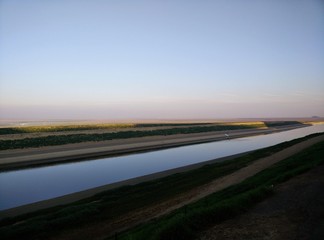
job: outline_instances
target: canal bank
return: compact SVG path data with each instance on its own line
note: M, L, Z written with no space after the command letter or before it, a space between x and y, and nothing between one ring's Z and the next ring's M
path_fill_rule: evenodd
M219 159L213 160L166 171L148 175L112 184L108 184L103 186L87 190L48 200L22 206L6 210L0 212L0 219L8 217L11 217L47 208L66 204L90 197L101 192L127 185L135 185L139 183L150 181L175 174L199 168L205 165L213 164L218 162L237 158L245 155L249 153L243 153ZM192 202L204 197L212 192L217 191L229 186L237 183L259 172L275 163L280 161L300 152L309 147L319 142L324 141L324 136L320 135L306 140L289 147L270 156L258 160L249 166L245 167L234 173L217 180L218 184L212 183L200 188L205 191L196 195L186 202L182 202L182 205Z

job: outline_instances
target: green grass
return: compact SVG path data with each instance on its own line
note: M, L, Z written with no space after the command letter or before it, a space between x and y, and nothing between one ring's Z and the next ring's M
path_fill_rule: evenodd
M248 129L257 128L261 125L256 124L232 125L227 125L198 126L195 127L181 128L164 129L147 131L124 131L108 133L96 134L79 134L63 135L40 137L19 139L15 140L0 140L0 150L26 148L47 146L58 145L62 145L72 143L88 142L89 141L102 141L116 139L123 139L139 137L152 136L163 136L177 134L181 134L200 133L214 131L229 130Z
M139 239L162 240L166 239L170 240L175 239L179 240L184 239L195 239L198 233L211 226L246 211L251 207L273 193L272 186L283 182L295 176L324 163L324 142L321 142L300 153L278 163L248 179L239 184L230 187L218 192L187 206L177 210L171 214L162 218L158 221L152 222L134 229L119 236L119 239Z
M45 238L53 235L57 231L84 227L90 222L95 224L105 220L113 219L128 212L163 201L178 194L189 190L236 171L241 168L246 166L258 159L272 154L309 138L320 135L321 134L314 134L309 136L280 144L267 148L256 151L235 159L209 165L190 171L176 174L163 178L139 184L135 186L127 186L101 193L93 197L62 207L57 207L5 220L0 221L0 233L1 239L30 239ZM18 222L23 222L20 224L14 224Z

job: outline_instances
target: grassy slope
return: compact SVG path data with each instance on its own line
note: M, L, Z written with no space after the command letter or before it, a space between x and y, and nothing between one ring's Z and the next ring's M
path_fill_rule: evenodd
M103 220L113 219L130 211L153 204L160 202L178 194L189 190L223 176L231 173L245 166L262 157L268 156L290 146L320 134L313 134L313 135L276 145L275 146L259 150L239 158L219 163L208 165L198 169L187 172L177 174L160 179L132 186L128 186L105 192L79 202L62 207L58 207L10 219L4 220L0 222L0 235L5 239L33 239L36 237L45 238L49 235L53 235L58 230L64 230L68 229L79 228L90 222L94 224ZM20 225L14 223L23 221Z

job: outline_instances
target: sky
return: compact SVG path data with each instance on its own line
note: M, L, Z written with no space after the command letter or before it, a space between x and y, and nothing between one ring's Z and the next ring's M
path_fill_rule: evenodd
M176 119L298 117L324 116L324 0L276 0L272 1L260 0L171 0L130 1L124 0L28 0L0 0L0 119Z

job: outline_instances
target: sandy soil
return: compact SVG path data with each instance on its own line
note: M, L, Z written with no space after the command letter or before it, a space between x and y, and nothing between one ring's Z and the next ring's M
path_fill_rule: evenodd
M57 146L52 146L37 148L10 150L6 150L0 151L0 169L24 167L39 164L50 164L58 162L67 161L87 159L97 157L116 155L150 150L154 150L191 144L215 141L227 139L226 138L223 133L228 133L230 138L234 138L279 132L303 126L304 125L299 125L295 126L291 126L278 128L264 129L256 129L227 131L223 131L189 134L181 134L165 136L156 136L136 138L111 140L99 142L86 142L75 144L69 144Z
M265 240L269 239L274 240L297 240L324 239L324 166L320 166L312 170L275 187L275 195L258 204L248 212L242 215L219 224L202 233L199 240L214 240L218 239L229 240Z
M241 169L234 173L216 180L210 183L177 196L164 202L128 213L128 214L112 221L103 221L98 224L93 224L89 223L89 225L81 229L76 229L66 232L62 232L53 238L54 239L101 239L127 229L169 213L174 210L196 201L212 193L223 189L234 184L236 184L280 161L299 152L316 143L324 140L324 136L320 136L297 144L284 150L265 158L260 159L247 167ZM230 239L241 239L240 237L238 238L227 238ZM273 239L271 238L259 238L262 239ZM208 233L205 234L209 236Z

